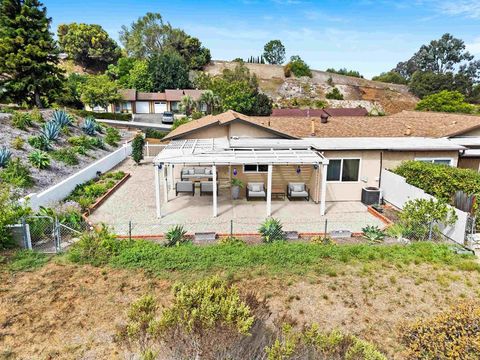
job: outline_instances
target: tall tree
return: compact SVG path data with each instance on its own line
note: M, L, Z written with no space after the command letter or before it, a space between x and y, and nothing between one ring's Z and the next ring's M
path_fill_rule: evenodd
M201 42L198 38L190 36L182 30L173 28L171 31L166 42L166 49L175 51L185 59L190 69L200 70L211 61L211 57L210 50L202 46Z
M207 114L212 114L214 113L220 108L221 104L221 100L219 96L214 94L215 93L211 90L208 90L204 91L200 98L200 103L204 103L206 106L207 110Z
M173 52L165 52L153 56L149 59L148 66L148 71L152 80L152 91L157 91L162 92L166 89L187 88L190 86L189 77L189 71L188 66L183 58L179 55Z
M184 113L188 116L190 116L195 109L196 105L196 104L192 97L188 95L184 95L186 96L183 96L180 103L180 107Z
M0 98L9 101L41 107L53 99L62 86L62 73L58 66L58 52L50 30L51 19L47 17L46 8L37 0L0 0L0 90Z
M117 85L107 77L104 73L103 75L89 75L83 83L79 87L79 91L81 95L81 100L83 103L88 105L92 108L96 106L106 107L110 104L115 103L121 99Z
M85 68L96 70L104 71L109 64L113 64L121 57L121 51L117 44L100 25L79 23L72 23L70 24L63 24L58 27L57 33L61 50L68 54L69 57Z
M281 41L279 40L272 40L265 44L264 49L263 58L270 64L281 64L284 62L285 58L285 48Z

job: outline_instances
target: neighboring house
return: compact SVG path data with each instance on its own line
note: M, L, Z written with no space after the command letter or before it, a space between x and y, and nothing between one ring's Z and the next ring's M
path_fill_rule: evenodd
M91 108L86 105L86 109L98 112L127 113L138 114L161 114L166 111L180 112L180 102L184 96L191 96L194 101L199 101L204 90L188 89L166 89L165 92L154 92L150 93L146 92L139 92L134 89L123 89L118 91L122 96L122 100L116 104L112 104L105 108L99 107ZM206 104L201 104L200 111L206 111Z
M480 117L468 115L407 111L390 116L374 117L254 117L230 111L217 115L210 115L183 125L170 132L164 139L171 142L154 160L162 168L168 168L172 179L180 179L180 172L183 167L194 166L214 167L220 186L228 186L231 177L237 177L246 182L262 182L268 187L284 189L289 182L304 182L311 190L311 200L320 203L321 214L325 213L325 201L360 201L363 187L379 187L381 182L381 169L393 169L405 160L415 160L474 168L478 169L480 161L480 150L468 149L474 145L480 147Z

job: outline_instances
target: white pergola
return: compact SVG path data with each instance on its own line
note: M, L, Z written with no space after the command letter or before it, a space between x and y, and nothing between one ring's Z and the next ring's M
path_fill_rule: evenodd
M162 218L161 204L160 183L164 183L164 193L165 201L168 202L168 186L167 179L170 175L170 185L174 187L174 176L173 165L211 166L213 182L213 216L216 217L218 213L217 200L217 166L230 165L238 166L249 164L257 164L268 165L267 180L267 203L266 210L267 216L271 216L272 181L273 165L310 165L318 167L323 166L320 186L320 214L325 215L326 182L327 168L329 161L322 154L307 147L303 148L273 148L268 149L262 148L231 148L228 139L224 138L216 139L202 139L178 140L170 142L160 154L154 159L156 206L157 217ZM258 139L260 144L263 139Z

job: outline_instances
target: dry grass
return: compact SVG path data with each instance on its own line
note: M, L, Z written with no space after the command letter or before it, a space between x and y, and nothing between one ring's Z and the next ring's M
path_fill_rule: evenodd
M475 271L459 271L444 265L405 265L399 268L384 264L354 265L340 267L326 267L316 273L303 276L278 277L264 274L260 268L249 276L236 279L235 274L222 274L238 285L243 292L255 290L259 297L266 297L272 312L269 323L279 318L293 318L299 325L317 322L323 330L338 328L372 342L392 359L401 359L400 326L403 322L438 313L461 298L474 298L480 294L480 274ZM122 360L127 354L113 341L117 327L125 321L126 310L131 302L146 293L153 293L164 306L170 299L171 282L154 277L142 271L80 266L63 263L61 258L52 261L43 267L34 271L12 273L4 269L0 274L0 338L1 348L0 359L9 357L24 359L41 358L70 359L74 358L95 359L105 358Z

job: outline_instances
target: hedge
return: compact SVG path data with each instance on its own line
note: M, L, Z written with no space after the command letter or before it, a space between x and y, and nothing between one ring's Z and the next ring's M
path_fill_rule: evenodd
M77 115L81 117L93 116L94 118L101 119L113 120L126 121L131 121L132 119L132 114L118 113L103 113L95 112L84 110L74 110L73 112Z
M480 174L476 171L469 169L464 169L453 167L446 165L435 164L417 161L406 161L392 171L405 178L407 183L417 187L440 200L452 203L456 191L462 191L469 195L473 195L480 194Z

